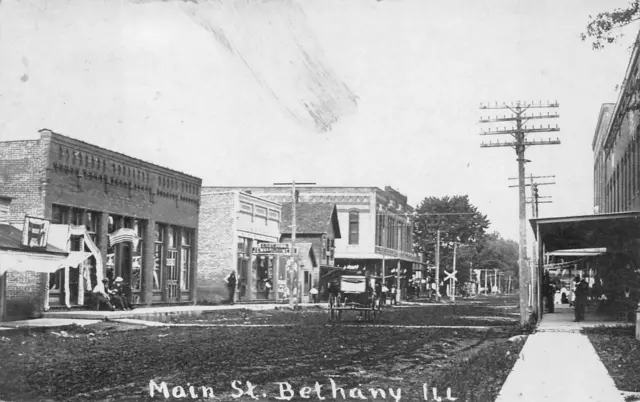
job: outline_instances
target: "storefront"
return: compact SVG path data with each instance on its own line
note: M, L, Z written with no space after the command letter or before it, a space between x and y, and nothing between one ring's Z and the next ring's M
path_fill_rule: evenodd
M199 214L201 179L196 177L43 129L38 140L0 142L0 155L26 155L18 159L6 157L5 162L8 172L24 172L20 174L8 174L3 183L3 191L13 199L8 219L12 222L23 220L25 210L50 220L52 224L69 225L75 228L66 249L74 253L90 253L90 257L77 268L59 271L47 276L13 275L9 282L22 293L39 296L44 286L48 294L47 300L51 308L64 308L84 305L88 294L99 278L123 277L130 302L146 305L188 303L195 301L197 256L197 234ZM38 169L30 170L22 163L33 157L33 149L37 149Z
M26 317L37 318L42 311L47 309L46 291L44 295L36 290L32 296L27 291L21 294L15 292L15 287L12 286L12 290L7 289L7 275L15 275L48 276L57 272L65 272L65 278L69 278L70 268L77 267L89 257L90 253L78 252L69 252L52 244L51 238L52 226L48 220L26 216L24 225L13 226L6 223L0 223L0 320L26 318ZM69 227L65 225L59 228L61 233L69 231ZM31 286L39 287L38 283L34 281ZM13 293L11 297L7 301L7 293Z
M281 208L280 204L268 201L243 192L235 191L218 192L205 190L201 193L201 205L198 250L198 300L204 303L228 301L229 297L227 279L230 273L235 273L237 284L234 296L236 301L274 300L279 296L273 289L278 289L278 271L283 269L285 262L281 256L283 251L263 246L277 243L280 236L279 232Z

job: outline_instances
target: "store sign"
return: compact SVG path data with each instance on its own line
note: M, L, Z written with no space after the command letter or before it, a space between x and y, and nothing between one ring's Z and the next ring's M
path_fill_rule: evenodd
M258 243L253 249L253 255L290 255L292 243ZM297 254L297 247L294 252Z
M22 238L22 246L24 247L40 249L45 249L48 242L48 236L50 224L49 220L37 218L29 216L25 216Z

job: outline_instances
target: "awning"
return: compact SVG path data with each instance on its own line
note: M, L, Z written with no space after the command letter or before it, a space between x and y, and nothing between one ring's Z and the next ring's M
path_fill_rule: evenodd
M628 212L575 216L530 219L530 221L535 235L539 243L544 244L546 252L561 250L596 248L605 248L609 251L620 250L629 239L640 238L640 211Z
M0 250L0 275L7 271L25 272L29 271L45 273L52 273L64 267L76 267L93 254L86 252L71 252L68 256L38 253L34 253L5 250Z
M34 253L6 250L0 250L0 276L7 271L13 271L24 272L31 271L45 273L52 273L65 266L68 256L66 255L59 255L39 253Z
M547 253L547 255L551 256L572 257L588 257L601 255L607 252L607 248L589 248L585 249L580 249L558 250Z

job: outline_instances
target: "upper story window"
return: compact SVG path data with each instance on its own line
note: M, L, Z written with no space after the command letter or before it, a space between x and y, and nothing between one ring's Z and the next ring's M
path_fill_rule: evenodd
M359 212L354 210L349 212L349 245L355 245L359 244Z

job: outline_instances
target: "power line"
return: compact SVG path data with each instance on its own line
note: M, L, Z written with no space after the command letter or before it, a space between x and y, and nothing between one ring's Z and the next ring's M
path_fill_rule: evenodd
M519 211L519 278L521 284L530 284L532 290L528 291L527 286L520 286L520 320L522 325L527 324L528 318L529 291L533 294L538 294L536 276L529 272L529 267L527 263L526 250L527 225L526 220L526 197L525 190L527 186L525 182L525 163L530 161L525 159L525 150L527 146L550 145L560 144L560 139L536 140L529 140L526 135L547 132L557 132L561 129L557 125L552 128L550 124L546 128L541 125L532 127L524 126L527 122L533 119L554 118L560 117L557 113L553 114L549 113L545 116L541 114L537 116L528 115L524 113L530 109L559 108L558 102L524 102L518 101L513 103L480 104L480 110L497 109L502 109L511 111L509 116L490 118L481 118L479 123L493 123L505 121L513 122L516 126L494 130L489 129L482 131L479 135L509 135L513 136L513 141L481 143L481 148L506 147L511 147L515 149L517 157L518 167ZM537 312L538 306L537 297L530 299L534 301L532 308ZM533 182L529 185L533 188L537 188Z

